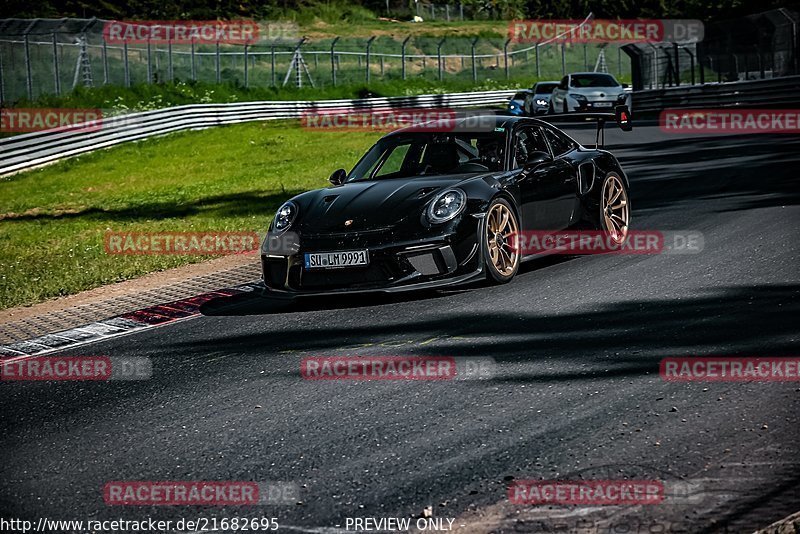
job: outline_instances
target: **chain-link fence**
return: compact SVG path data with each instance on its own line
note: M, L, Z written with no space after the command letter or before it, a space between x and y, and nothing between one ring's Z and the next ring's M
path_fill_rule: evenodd
M177 43L111 44L103 36L104 20L32 20L0 19L0 97L5 103L68 92L78 85L91 86L113 85L122 86L178 80L236 84L245 87L313 86L318 87L410 79L459 80L477 85L486 80L513 80L529 85L540 79L559 79L567 72L601 70L628 80L630 76L630 63L617 45L554 43L546 44L516 43L504 38L444 38L413 36L380 36L369 38L263 39L247 46L221 43Z
M703 42L693 43L674 43L636 44L626 45L623 49L632 59L632 77L634 90L660 88L688 84L715 82L719 83L763 79L800 74L798 62L800 14L786 9L778 9L737 19L706 24Z

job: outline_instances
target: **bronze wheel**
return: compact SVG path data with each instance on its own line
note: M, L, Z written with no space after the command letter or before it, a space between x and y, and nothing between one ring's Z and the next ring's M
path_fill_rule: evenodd
M607 232L615 245L622 245L625 241L628 235L630 219L630 204L626 187L620 177L615 174L609 174L606 178L602 187L600 204L602 228Z
M510 204L503 199L497 199L491 205L487 214L485 242L486 252L486 263L490 278L497 282L505 282L510 280L516 273L519 267L520 261L519 253L513 245L513 241L519 230L517 218Z

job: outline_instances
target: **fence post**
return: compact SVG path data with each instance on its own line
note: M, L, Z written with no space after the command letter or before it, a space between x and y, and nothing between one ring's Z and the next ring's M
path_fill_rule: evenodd
M464 20L463 3L459 2L460 20L462 21Z
M0 104L1 104L5 102L4 82L4 77L2 57L2 53L0 53Z
M365 71L366 77L366 83L369 84L370 82L370 61L371 47L373 43L377 36L373 36L367 41L366 48L365 67L366 67Z
M30 55L29 42L29 37L27 32L24 37L24 51L25 55L26 75L26 80L27 96L30 101L32 98L32 71Z
M703 57L702 48L702 43L697 42L696 46L697 60L699 68L699 78L700 84L705 84L705 77Z
M442 60L441 49L446 39L445 37L438 42L437 47L438 71L438 80L442 82L443 76L443 67Z
M152 84L153 79L152 64L151 41L148 37L147 44L147 83Z
M540 44L538 41L535 46L535 59L536 71L537 79L541 78L540 69L540 57L539 48Z
M244 84L245 88L249 88L249 77L248 52L249 45L246 42L244 45Z
M340 37L337 36L331 43L330 52L331 67L332 83L335 87L337 82L336 75L335 46L338 41Z
M511 41L511 39L510 38L505 41L504 46L504 64L505 76L507 80L509 77L508 53L508 47Z
M450 22L449 4L447 4L445 5L446 15L446 21L449 22Z
M276 86L275 65L275 45L271 44L270 48L271 52L271 86L274 87Z
M675 74L676 86L680 86L681 80L680 73L680 69L679 54L680 52L678 43L673 43L673 49L675 53Z
M59 69L58 57L57 44L57 36L55 32L52 35L53 61L53 65L54 87L56 96L61 94L60 76Z
M102 49L103 72L104 78L104 85L109 83L109 74L108 57L107 44L105 39L103 40Z
M561 42L561 50L562 70L562 76L566 75L566 60L565 47L565 43Z
M221 81L221 74L220 51L220 41L216 40L215 57L216 83L219 84Z
M402 43L401 48L401 79L404 80L406 79L406 48L407 44L411 37L412 36L407 36Z
M174 78L173 61L173 57L172 42L170 38L168 41L168 80L171 82Z
M587 49L587 45L585 42L583 45L584 66L584 70L588 72L588 60Z
M197 81L196 70L196 66L195 43L195 38L193 37L191 41L191 73L192 81Z
M622 74L621 57L621 47L618 46L617 50L618 52L618 76L620 76L620 78Z
M130 87L130 73L129 66L128 49L128 45L126 40L123 43L124 69L125 87Z
M475 53L475 48L479 38L476 38L471 41L471 50L472 70L472 74L473 82L476 83L477 81L477 69Z
M691 85L695 85L695 56L691 51L690 49L686 48L685 49L690 57L691 73Z

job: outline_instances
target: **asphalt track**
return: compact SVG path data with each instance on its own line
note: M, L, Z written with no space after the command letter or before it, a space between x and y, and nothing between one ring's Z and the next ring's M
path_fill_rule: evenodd
M0 383L0 507L3 517L77 519L215 517L278 517L282 530L323 532L344 529L346 517L417 517L426 507L474 532L554 531L554 520L571 531L594 532L603 524L627 524L630 533L649 521L662 525L661 532L746 532L800 510L800 383L669 383L659 378L658 365L663 357L701 355L785 356L798 354L800 203L800 137L771 135L686 137L665 134L647 125L629 134L607 130L607 144L619 157L632 180L633 225L640 229L700 231L705 248L697 254L551 257L527 263L512 284L439 293L313 300L293 305L249 299L211 303L205 316L80 348L74 355L146 356L153 360L154 376L148 381L104 383ZM102 485L111 480L221 480L290 481L301 485L300 502L289 506L224 509L105 506ZM316 355L424 355L495 358L499 369L493 379L465 381L306 381L298 374L301 358ZM641 507L553 508L510 505L505 490L513 479L627 478L690 483L693 499ZM575 135L585 141L593 135L584 130Z

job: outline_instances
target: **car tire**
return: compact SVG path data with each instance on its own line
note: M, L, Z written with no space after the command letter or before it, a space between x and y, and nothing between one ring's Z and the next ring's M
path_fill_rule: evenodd
M617 173L611 172L605 176L599 193L598 216L598 228L609 234L611 245L615 248L623 247L628 238L630 223L631 204L627 186L622 178Z
M488 281L493 284L500 284L510 282L518 272L521 258L519 252L512 247L513 235L519 232L519 226L518 217L512 205L505 198L495 198L491 203L487 212L481 244L483 251L484 263Z

